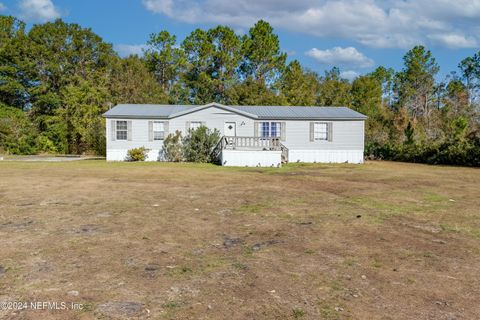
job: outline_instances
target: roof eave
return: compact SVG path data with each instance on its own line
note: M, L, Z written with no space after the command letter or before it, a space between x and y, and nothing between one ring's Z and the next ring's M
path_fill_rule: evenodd
M103 114L102 116L105 118L127 119L169 119L169 117L165 116L152 116L134 115L107 115Z
M260 117L257 119L262 120L293 120L306 121L310 121L314 120L315 121L323 120L334 121L332 120L339 121L353 121L357 120L357 121L361 120L365 120L368 118L366 117Z

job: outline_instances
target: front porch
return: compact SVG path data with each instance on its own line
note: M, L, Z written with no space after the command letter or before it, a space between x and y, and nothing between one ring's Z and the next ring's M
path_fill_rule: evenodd
M243 137L241 136L223 136L213 151L213 156L217 163L224 166L236 166L259 167L280 167L284 163L288 162L288 149L281 143L280 138Z

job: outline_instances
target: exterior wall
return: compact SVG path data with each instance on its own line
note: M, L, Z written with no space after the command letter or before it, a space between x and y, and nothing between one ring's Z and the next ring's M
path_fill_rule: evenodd
M309 121L289 121L286 125L286 141L282 143L289 149L289 162L326 163L364 163L364 121L328 121L332 123L332 141L310 141L309 136Z
M328 120L332 123L332 141L310 141L310 122L322 122L320 121L286 121L286 140L282 143L290 150L360 150L364 150L364 121L332 121Z
M281 167L281 151L266 151L244 150L223 150L221 159L222 165L227 166L265 167Z
M289 162L337 162L362 163L364 146L364 121L327 121L332 123L332 141L310 141L310 121L306 120L301 121L277 120L279 122L284 122L286 126L286 140L281 142L289 149ZM217 128L223 136L224 122L236 122L236 136L254 136L254 122L266 120L257 120L215 107L210 107L169 120L169 128L168 133L173 133L178 130L185 134L186 130L186 122L201 121L210 129ZM117 120L132 120L132 141L111 141L111 119L107 119L106 131L107 135L107 161L121 161L125 159L127 150L143 146L150 150L147 160L152 161L162 160L161 152L163 141L149 141L148 121L153 119L113 119Z
M299 150L295 149L293 150L289 150L289 162L323 163L349 163L360 164L364 162L363 150Z
M186 131L186 122L203 121L208 128L213 129L215 128L219 130L221 135L224 135L224 122L236 122L236 136L253 136L254 132L254 120L244 116L215 107L211 107L195 112L191 113L169 120L169 129L170 133L174 133L177 130L181 131L183 135Z
M161 152L163 143L163 140L149 141L148 126L148 120L140 119L113 119L116 120L132 121L132 128L131 132L132 136L131 141L127 141L123 140L119 141L118 140L112 141L111 130L111 119L107 119L106 127L107 152L106 157L107 161L124 161L127 155L127 151L133 148L144 147L150 150L146 161L157 161L162 160Z

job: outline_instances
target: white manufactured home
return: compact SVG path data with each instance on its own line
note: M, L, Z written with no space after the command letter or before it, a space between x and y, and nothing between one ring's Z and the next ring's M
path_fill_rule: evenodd
M164 159L162 152L163 140L168 134L180 131L184 135L191 129L204 125L211 129L218 129L222 137L214 151L219 163L228 166L278 166L286 162L357 163L363 163L364 141L364 122L367 117L346 107L305 107L283 106L228 106L216 103L203 105L168 105L120 104L105 113L107 135L107 161L125 161L129 149L143 147L149 149L147 161L160 161Z

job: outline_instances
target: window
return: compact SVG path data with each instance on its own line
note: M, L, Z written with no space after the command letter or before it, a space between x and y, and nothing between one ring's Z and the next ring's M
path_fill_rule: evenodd
M326 123L314 123L314 140L328 140L328 124Z
M280 137L280 123L278 122L271 122L270 127L270 136L273 137Z
M280 137L281 133L281 126L280 122L261 122L261 137L265 138L274 137Z
M263 138L269 137L269 122L262 122L261 125L261 137L265 137Z
M127 125L127 121L116 121L116 140L127 140L127 130L128 132Z
M164 126L164 122L156 121L154 121L153 124L153 139L156 140L163 140L164 138L164 130L165 132Z
M198 121L194 121L190 122L190 129L195 130L199 127L202 126L202 122Z

